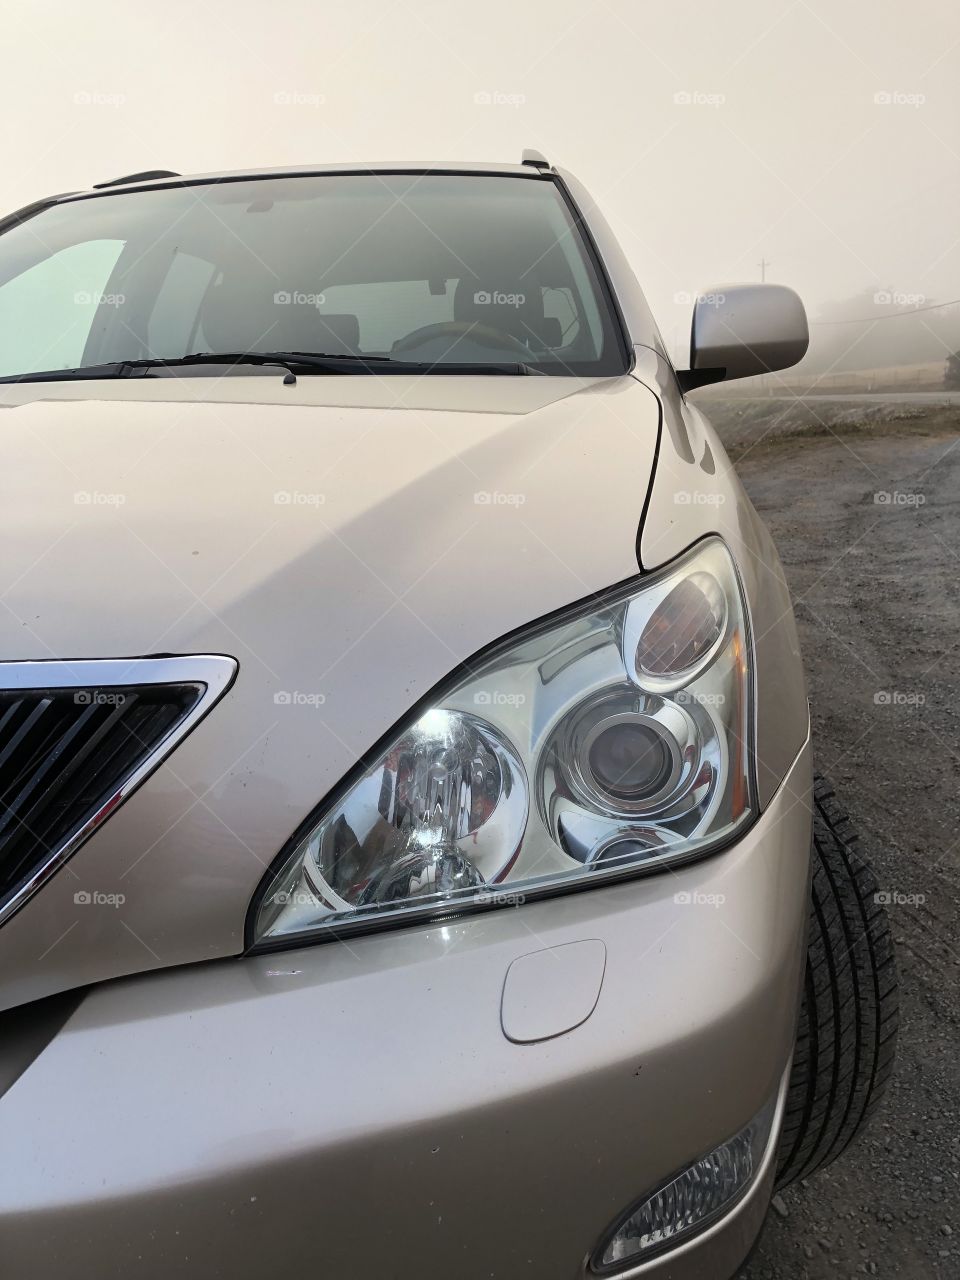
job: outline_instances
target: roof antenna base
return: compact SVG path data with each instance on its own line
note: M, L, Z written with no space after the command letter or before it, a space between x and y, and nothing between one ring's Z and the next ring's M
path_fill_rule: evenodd
M551 168L550 163L542 153L537 150L529 148L525 148L522 152L521 164L539 169L547 169Z
M170 170L155 169L143 171L123 176L103 182L93 184L93 189L102 189L115 186L150 181L166 178L175 178L183 176Z

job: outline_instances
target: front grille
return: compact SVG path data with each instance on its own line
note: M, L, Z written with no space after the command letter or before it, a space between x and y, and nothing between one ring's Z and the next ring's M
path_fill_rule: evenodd
M0 691L0 905L13 896L49 856L108 805L126 781L198 702L203 692L202 684L182 685Z
M216 655L119 661L86 660L73 663L0 663L0 924L13 913L138 786L228 688L238 667L234 660Z

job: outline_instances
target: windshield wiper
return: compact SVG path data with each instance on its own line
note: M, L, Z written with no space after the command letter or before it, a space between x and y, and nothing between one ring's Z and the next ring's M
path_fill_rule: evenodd
M148 369L196 364L234 364L281 365L292 371L346 372L355 373L369 365L372 373L480 374L535 375L541 372L521 362L418 362L398 360L386 355L370 355L359 353L332 353L293 351L270 351L272 352L198 353L170 360L141 360L128 362L132 367Z
M0 377L0 384L31 382L66 381L86 379L108 379L126 376L124 371L127 367L125 362L114 362L106 364L28 372Z
M234 352L202 352L171 359L145 359L127 362L135 368L153 369L194 365L235 365L282 366L291 371L297 369L337 372L345 365L352 370L357 362L367 363L388 360L388 357L355 355L350 353L339 354L281 351L260 352L255 350Z
M53 369L0 377L0 383L7 383L110 379L162 376L159 371L194 366L222 366L228 368L240 365L281 368L288 373L405 373L439 375L537 375L541 372L523 363L415 362L394 360L390 356L279 351L273 352L201 352L174 358L144 358L62 369Z
M163 370L199 366L213 366L229 368L243 366L275 367L289 373L304 371L338 372L353 369L353 365L343 363L356 358L351 356L330 356L296 353L231 352L227 353L201 352L174 358L145 358L11 375L0 378L1 383L60 381L87 379L110 379L160 376ZM372 361L382 357L364 357Z

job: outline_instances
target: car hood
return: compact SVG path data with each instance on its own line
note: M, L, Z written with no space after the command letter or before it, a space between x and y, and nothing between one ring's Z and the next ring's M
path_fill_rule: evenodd
M262 377L25 385L3 388L0 436L0 659L92 658L204 653L228 653L240 663L237 682L213 712L51 881L0 929L0 1007L115 974L239 952L246 908L266 868L295 828L360 756L439 680L477 651L514 629L638 572L635 540L656 454L660 403L635 379L340 377L301 379L294 388ZM74 903L80 891L124 898L110 909Z

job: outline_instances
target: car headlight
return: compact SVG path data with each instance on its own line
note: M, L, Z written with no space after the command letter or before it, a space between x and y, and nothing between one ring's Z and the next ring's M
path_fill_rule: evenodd
M440 915L609 881L701 855L732 838L754 814L751 759L752 665L747 612L732 557L719 538L703 541L664 572L639 579L496 647L437 694L394 738L373 764L348 780L265 881L251 911L252 943L275 946L334 931Z

